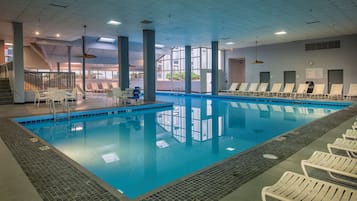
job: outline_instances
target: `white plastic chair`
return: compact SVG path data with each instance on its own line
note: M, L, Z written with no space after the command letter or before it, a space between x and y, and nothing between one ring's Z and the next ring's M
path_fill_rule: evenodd
M327 144L327 147L330 153L333 154L333 150L341 150L345 152L346 152L349 157L353 157L356 158L357 156L357 141L353 140L344 139L340 138L338 138L331 144L332 143Z
M327 171L330 176L336 180L352 184L357 184L357 159L342 156L318 151L315 151L312 155L308 160L301 160L301 166L305 176L309 176L306 168L315 168L320 170ZM351 179L345 179L341 177L337 177L334 175L338 175L350 178Z
M302 83L304 84L299 84L298 88L296 92L295 94L294 92L294 98L302 97L302 98L306 97L307 94L308 84Z
M351 98L357 96L357 84L355 83L351 83L349 87L349 91L348 92L345 96L346 99L353 99Z
M228 93L232 93L236 92L238 85L238 83L233 82L228 90L222 90L222 92Z
M293 92L295 85L295 83L286 83L285 87L284 88L283 92L277 93L281 96L290 96Z
M343 84L332 84L331 87L329 95L328 93L328 98L331 99L335 98L337 99L342 98Z
M353 189L309 177L292 172L286 171L279 180L279 181L271 186L267 186L262 189L261 195L263 201L267 201L267 197L271 197L283 201L300 201L304 200L315 201L353 201L357 200L357 191Z
M282 83L274 83L271 89L271 91L265 93L266 96L270 96L277 95L279 92L280 94L281 86L282 88Z
M310 94L308 95L312 98L314 97L318 98L322 97L320 98L324 97L324 94L325 84L315 84L313 90L314 91Z
M245 94L248 95L257 91L258 83L251 83L248 89Z
M346 129L346 132L343 134L342 135L344 139L346 139L357 140L357 130L350 129Z
M38 91L40 90L35 89L33 90L34 96L34 105L37 105L38 108L41 101L46 101L47 103L48 98L49 97L44 94L42 94Z
M265 93L268 87L268 83L260 83L260 84L257 90L254 94L259 95L261 95Z
M246 92L248 87L248 83L241 83L238 90L236 92L238 95Z

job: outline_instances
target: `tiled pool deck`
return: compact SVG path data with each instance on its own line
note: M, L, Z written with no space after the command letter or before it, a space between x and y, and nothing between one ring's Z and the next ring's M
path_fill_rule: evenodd
M136 200L227 200L249 201L260 200L261 187L275 182L286 169L301 173L300 160L309 157L314 150L321 150L326 151L326 142L331 142L353 123L357 115L357 106L354 105L327 117L315 121L309 124L284 134L284 138L278 137L255 148L233 157L199 172L181 179L155 191L138 198ZM0 143L0 148L9 149L22 169L16 169L9 167L6 170L9 174L0 169L0 186L15 185L8 190L0 188L0 200L21 200L23 196L28 200L72 200L128 200L127 198L108 186L54 149L40 150L47 144L43 142L30 142L31 135L9 119L11 117L48 113L48 108L45 104L37 108L30 104L22 105L0 105L0 136L7 148ZM83 101L72 107L76 110L80 110L111 106L111 102L102 97L97 97ZM12 172L18 178L20 183L23 178L25 187L17 187L15 182L9 182L2 178L9 178ZM270 160L262 157L265 152L279 156L278 160ZM10 156L2 157L6 153L0 152L1 165L7 162L4 160L11 160ZM22 175L22 170L26 174Z

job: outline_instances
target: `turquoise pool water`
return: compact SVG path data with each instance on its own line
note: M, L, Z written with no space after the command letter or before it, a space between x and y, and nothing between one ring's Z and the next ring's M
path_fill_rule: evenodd
M110 113L106 112L100 115L77 118L73 118L69 121L59 121L45 120L22 124L28 129L103 180L129 198L135 198L157 188L223 160L238 153L251 148L283 133L339 110L347 105L328 105L298 104L278 102L265 102L247 99L242 100L160 95L156 99L175 103L172 107L167 107L156 109L148 109L126 113Z

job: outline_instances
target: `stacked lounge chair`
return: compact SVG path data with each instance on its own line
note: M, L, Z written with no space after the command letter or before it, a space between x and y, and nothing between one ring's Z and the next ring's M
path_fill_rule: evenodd
M269 197L284 201L302 200L317 201L353 201L357 200L357 190L338 183L332 183L311 177L309 174L308 169L314 168L318 170L327 172L330 177L336 181L355 186L357 186L357 161L356 157L357 149L357 142L352 129L347 129L343 137L352 136L353 140L338 138L332 143L327 144L327 147L330 153L315 151L308 160L301 160L301 165L304 175L298 174L287 170L278 181L271 186L267 186L263 188L261 193L262 199L264 201ZM347 153L348 157L340 155L333 154L331 150L338 150L338 154L343 153Z

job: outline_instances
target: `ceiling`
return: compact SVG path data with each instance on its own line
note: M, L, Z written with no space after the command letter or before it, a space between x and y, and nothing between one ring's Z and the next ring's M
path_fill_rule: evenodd
M357 0L219 0L198 0L194 1L184 0L99 0L0 0L1 9L0 16L0 39L12 42L12 21L23 22L23 28L25 43L33 42L40 38L72 42L79 40L84 33L83 25L87 25L86 35L95 38L101 36L106 37L129 36L129 42L142 43L142 29L150 29L155 30L156 43L162 44L169 47L189 45L193 46L210 46L211 41L219 41L219 48L225 49L254 46L257 39L260 45L305 40L343 35L357 34ZM117 20L123 24L117 26L105 24L110 20ZM288 34L280 36L273 35L275 31L285 30ZM143 24L143 20L153 21L149 24ZM34 35L36 30L42 33L38 36ZM234 42L234 45L226 45L225 42ZM54 37L56 33L61 34L59 38Z

